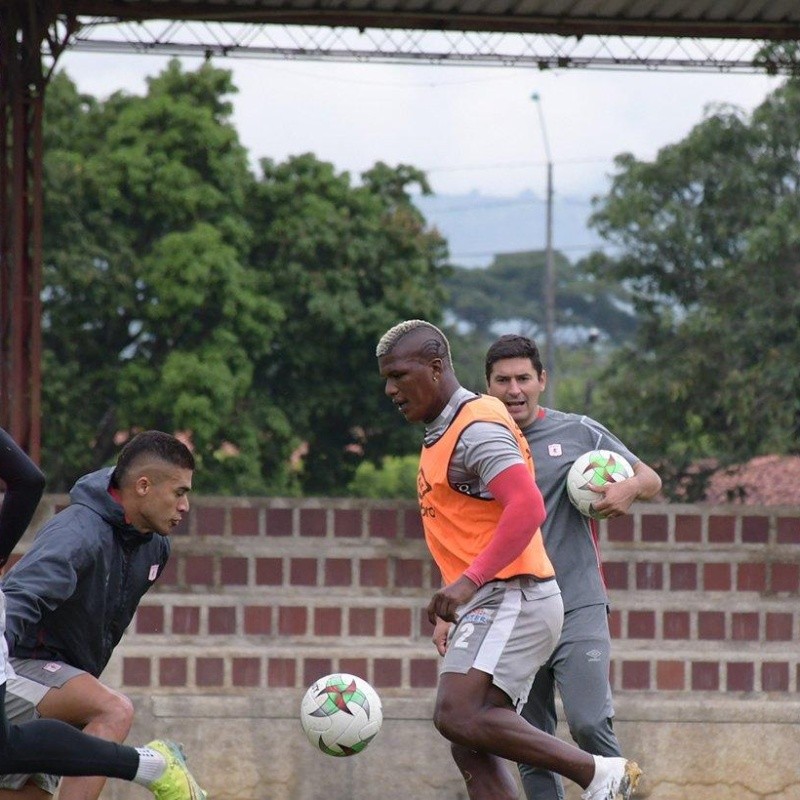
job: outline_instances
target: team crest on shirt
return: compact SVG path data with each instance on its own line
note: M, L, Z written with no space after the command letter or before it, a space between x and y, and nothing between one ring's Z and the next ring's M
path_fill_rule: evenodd
M562 455L562 447L560 443L553 443L548 445L548 454L552 457L558 457Z

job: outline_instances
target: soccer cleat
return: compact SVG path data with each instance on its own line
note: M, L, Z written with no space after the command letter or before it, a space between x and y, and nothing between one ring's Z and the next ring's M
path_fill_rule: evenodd
M629 800L635 791L641 776L642 771L635 762L620 758L607 758L594 756L596 767L595 777L582 795L582 800Z
M157 800L207 800L207 794L197 783L187 768L185 759L181 745L167 740L154 740L146 746L163 755L167 764L165 772L148 787Z

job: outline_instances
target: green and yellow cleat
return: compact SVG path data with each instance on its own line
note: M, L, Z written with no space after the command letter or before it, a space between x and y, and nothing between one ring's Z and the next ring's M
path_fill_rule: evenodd
M163 755L167 765L165 772L148 786L156 800L207 800L207 794L198 784L187 768L182 746L174 742L166 740L154 740L146 746Z

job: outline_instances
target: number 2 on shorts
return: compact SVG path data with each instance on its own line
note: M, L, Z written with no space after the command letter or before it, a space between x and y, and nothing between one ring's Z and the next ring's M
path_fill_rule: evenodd
M468 644L467 640L475 630L475 627L473 623L465 623L460 629L456 640L453 645L454 648L467 648Z

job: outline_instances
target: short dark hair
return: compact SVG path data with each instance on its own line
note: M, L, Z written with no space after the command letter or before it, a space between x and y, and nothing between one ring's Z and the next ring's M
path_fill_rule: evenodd
M538 376L541 377L544 367L539 350L534 340L524 336L512 334L500 336L488 349L485 359L485 376L488 383L494 363L502 359L519 358L529 358Z
M137 434L125 444L119 455L111 480L112 486L119 487L133 464L142 456L150 456L177 467L190 470L195 470L195 460L193 454L186 445L173 435L158 430L148 430Z

